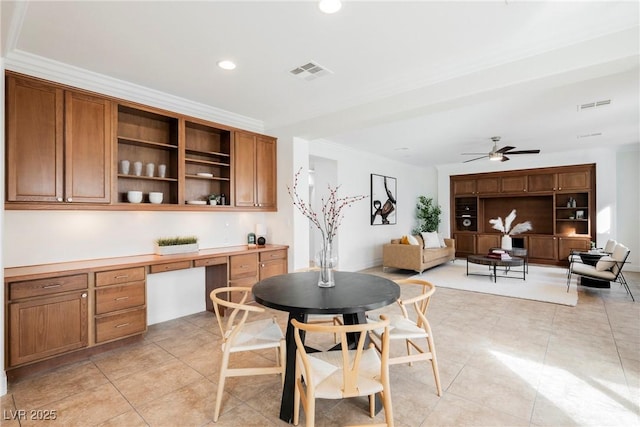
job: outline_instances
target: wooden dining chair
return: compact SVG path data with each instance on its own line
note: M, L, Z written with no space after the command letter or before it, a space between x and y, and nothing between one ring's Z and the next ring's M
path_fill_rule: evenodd
M394 427L388 368L388 334L389 320L382 314L380 321L376 322L350 325L316 324L303 323L295 320L290 321L294 327L294 337L297 349L296 358L294 405L293 424L299 425L300 405L302 401L307 427L315 426L315 400L319 398L324 399L341 399L362 396L369 396L370 417L375 417L375 394L380 394L385 416L385 426ZM302 337L310 334L335 334L340 344L340 349L320 352L308 352ZM380 354L368 339L368 333L376 328L385 331L381 335L381 349ZM349 338L352 334L357 334L357 342L353 348L349 348Z
M417 361L430 361L433 372L438 397L442 395L441 385L433 336L427 317L427 310L429 306L430 300L436 289L435 285L421 279L404 279L395 281L400 285L417 286L422 287L421 292L418 296L403 298L396 300L402 313L389 316L390 322L389 342L404 341L406 348L406 355L389 358L389 365L407 363L412 364ZM373 342L380 351L380 343L383 330L375 329L371 333ZM377 320L374 316L369 319Z
M226 377L279 374L284 382L284 378L286 362L286 351L285 338L275 318L264 318L248 322L250 315L255 316L265 312L265 309L259 306L249 304L252 291L251 287L234 287L215 288L210 294L222 339L222 353L214 416L213 421L217 422L220 412ZM231 354L273 348L276 352L275 366L239 368L229 368Z

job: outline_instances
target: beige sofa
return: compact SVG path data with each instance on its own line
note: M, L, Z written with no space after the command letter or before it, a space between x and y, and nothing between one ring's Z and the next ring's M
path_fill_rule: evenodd
M419 245L415 245L401 244L401 239L394 239L389 243L383 245L383 270L387 268L396 268L400 269L413 270L420 273L427 269L455 259L455 239L443 239L447 247L424 249L422 237L417 234Z

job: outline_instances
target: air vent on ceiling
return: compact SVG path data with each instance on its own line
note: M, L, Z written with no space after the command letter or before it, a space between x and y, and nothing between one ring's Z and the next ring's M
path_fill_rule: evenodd
M290 71L291 74L301 79L310 81L333 73L326 68L316 63L312 62L309 62L305 64L295 68Z
M583 110L595 108L605 106L611 104L611 101L612 100L609 99L605 100L598 101L582 104L577 106L577 111L579 112Z
M578 135L577 138L578 139L593 137L600 136L602 135L602 132L597 132L595 133L594 133Z

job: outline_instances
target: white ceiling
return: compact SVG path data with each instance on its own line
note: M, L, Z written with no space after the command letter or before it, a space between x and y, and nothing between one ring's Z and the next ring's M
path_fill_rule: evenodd
M614 2L445 1L345 1L341 11L333 15L322 14L313 1L213 1L183 2L157 1L127 2L65 1L13 2L2 0L2 52L10 67L12 54L35 55L263 121L266 133L329 140L412 164L429 165L460 162L469 158L460 152L488 152L492 145L489 137L501 135L501 144L524 149L540 148L543 153L606 146L636 145L640 141L639 80L639 2ZM333 72L310 82L292 76L289 71L312 60ZM578 112L577 105L611 98L611 105ZM238 65L235 71L223 71L215 65L221 59L233 59ZM602 133L585 139L577 136Z

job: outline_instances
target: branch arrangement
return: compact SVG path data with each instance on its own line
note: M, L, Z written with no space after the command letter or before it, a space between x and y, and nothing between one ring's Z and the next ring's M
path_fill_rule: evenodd
M306 202L298 193L298 188L299 178L303 168L300 168L294 176L294 182L292 187L287 186L288 193L292 199L294 206L318 228L322 235L323 241L331 243L336 234L344 216L343 209L350 206L355 202L365 199L367 196L360 195L356 196L338 197L339 185L333 188L328 184L329 195L325 201L324 195L321 199L321 207L322 218L315 212L311 206L310 202Z
M504 224L501 216L496 219L490 219L489 222L494 229L498 230L507 235L514 235L522 233L533 229L530 221L526 221L518 224L511 228L511 224L516 217L516 211L514 208L509 215L505 219Z

